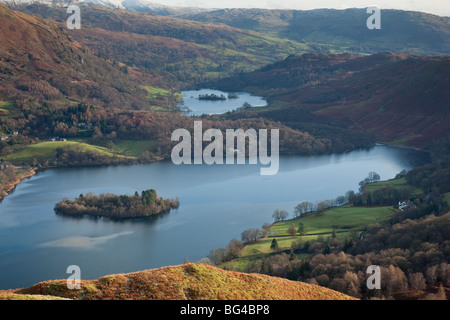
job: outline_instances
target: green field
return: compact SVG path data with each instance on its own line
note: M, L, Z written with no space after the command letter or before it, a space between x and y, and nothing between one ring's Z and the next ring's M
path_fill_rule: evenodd
M151 98L164 98L168 96L169 92L170 91L160 88L158 88L149 86L145 86L145 88Z
M312 214L304 217L280 222L273 224L267 237L244 247L240 254L241 258L233 264L236 266L242 266L251 257L258 257L259 255L272 253L270 247L273 237L277 239L280 250L290 249L292 242L301 239L307 241L312 241L316 240L322 235L325 239L332 234L335 229L338 239L343 239L351 233L355 231L359 233L367 228L370 224L382 222L392 217L395 212L394 207L356 207L349 205L329 209L319 216ZM293 237L287 234L287 230L291 225L293 221L298 229L300 221L307 226L306 236L297 236Z
M153 111L172 111L174 108L176 103L182 100L182 95L177 92L172 92L169 90L148 86L144 86L148 93L148 98L151 104L153 105L152 108Z
M88 143L85 139L76 138L66 141L46 141L30 145L22 148L5 157L5 160L9 161L14 164L32 163L35 158L40 162L50 161L53 160L57 148L67 146L72 146L81 151L95 151L107 156L113 156L131 158L138 158L146 151L153 152L156 146L156 140L141 140L137 141L131 140L118 140L114 141L114 145L110 147Z
M16 107L12 101L0 101L0 116L3 116L8 118L21 117L23 116L22 112Z
M117 140L115 144L114 150L120 154L134 157L138 157L142 155L146 150L151 152L155 149L157 141L153 140L142 140L138 141L130 140Z
M409 188L411 192L412 195L419 195L423 193L423 191L419 188L412 186L408 184L405 177L402 178L389 180L385 181L380 181L372 183L365 185L366 190L370 191L374 191L380 189L384 186L392 186L396 188Z
M113 153L113 152L105 147L97 146L77 141L46 141L27 146L16 151L10 155L6 156L6 160L14 164L30 163L34 160L32 159L36 159L40 162L50 161L54 159L54 155L58 147L71 146L77 148L81 151L95 151L107 156L115 156L123 157L123 155Z

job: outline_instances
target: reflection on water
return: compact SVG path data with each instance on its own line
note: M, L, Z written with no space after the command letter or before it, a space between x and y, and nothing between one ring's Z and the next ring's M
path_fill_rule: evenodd
M19 184L14 192L5 198L0 205L0 289L14 288L28 286L40 281L67 278L66 270L69 265L79 265L83 279L94 279L107 274L134 271L181 263L185 257L195 261L205 257L211 250L225 245L233 238L240 239L241 232L248 228L261 227L264 223L272 221L272 214L275 209L284 209L291 213L296 204L302 201L314 201L334 198L350 190L357 190L359 181L366 177L369 171L377 171L383 180L392 178L400 171L425 163L428 157L417 151L379 145L369 150L357 150L350 153L315 156L281 156L279 173L273 176L260 176L259 165L174 165L169 161L138 165L85 168L54 169L41 172ZM65 197L74 198L87 192L102 193L133 194L153 187L161 197L180 197L180 207L168 214L148 219L117 221L102 219L74 219L55 214L53 210L55 204Z
M79 236L69 237L52 241L46 242L41 244L41 246L48 247L74 247L87 248L91 248L97 245L102 244L110 240L123 235L128 235L134 233L130 231L128 232L123 232L115 234L107 235L108 236L95 237Z

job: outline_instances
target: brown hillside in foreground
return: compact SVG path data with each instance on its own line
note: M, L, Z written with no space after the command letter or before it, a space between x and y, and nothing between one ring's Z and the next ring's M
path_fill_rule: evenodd
M82 280L81 290L69 290L66 285L66 280L47 281L39 283L29 288L16 290L0 291L0 299L14 299L15 293L19 297L25 295L33 295L50 296L84 300L213 300L353 300L354 298L332 290L318 286L259 274L250 274L228 271L204 264L189 263L181 265L124 274L109 275L95 280Z

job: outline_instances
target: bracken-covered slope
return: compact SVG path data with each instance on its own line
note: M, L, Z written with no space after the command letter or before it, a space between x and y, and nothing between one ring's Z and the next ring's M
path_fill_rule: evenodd
M71 38L67 29L42 18L11 10L0 3L0 100L21 100L33 98L42 101L50 101L61 104L80 101L100 105L137 108L149 105L146 100L147 92L125 72L104 59L100 58Z
M16 290L0 291L0 299L21 299L37 297L36 294L46 299L50 297L86 300L357 300L354 298L346 295L323 287L259 274L249 274L223 270L213 266L195 263L188 263L183 265L166 267L125 274L118 274L105 276L96 280L83 280L79 290L68 290L66 280L59 280L42 282L25 289Z

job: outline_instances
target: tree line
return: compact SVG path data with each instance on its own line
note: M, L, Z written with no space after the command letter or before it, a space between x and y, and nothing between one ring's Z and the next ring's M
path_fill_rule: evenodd
M429 295L437 295L437 286L450 287L450 266L448 262L450 250L450 236L447 231L450 226L450 213L440 215L431 215L415 220L405 220L399 223L383 225L375 224L371 225L367 236L361 240L356 233L342 240L334 236L326 238L320 237L317 241L311 242L300 239L292 243L290 251L273 254L268 254L261 259L251 259L245 268L244 272L256 272L321 285L360 298L390 298L398 296L399 292L403 294L408 290L419 290L423 291L421 298L437 298L446 299L445 294L438 297ZM381 265L381 290L368 290L366 285L367 275L365 271L368 265Z
M156 158L170 158L171 152L176 143L171 140L171 135L174 130L180 128L185 128L192 131L194 121L201 118L204 130L214 128L223 131L232 128L245 130L252 128L256 130L261 129L280 129L280 154L318 154L330 152L332 142L327 139L318 139L307 133L293 129L280 123L254 115L254 118L238 119L232 120L225 117L203 116L199 118L187 117L177 113L156 112L140 110L126 110L112 107L106 108L87 104L82 102L69 107L57 106L49 102L40 103L34 99L15 100L15 107L22 116L12 118L0 117L0 131L6 132L19 131L19 136L4 142L0 143L0 154L7 155L26 145L48 139L50 137L83 138L85 142L96 145L107 146L121 140L153 140L157 143L152 150L146 150Z

